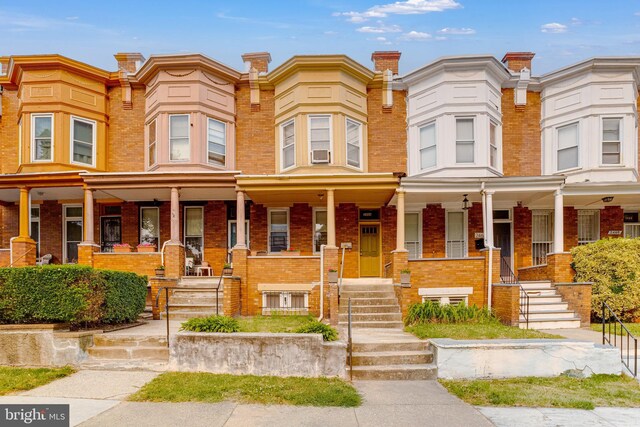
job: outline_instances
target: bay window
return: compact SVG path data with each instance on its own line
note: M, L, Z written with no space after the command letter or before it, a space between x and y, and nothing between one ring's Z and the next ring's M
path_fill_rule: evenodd
M456 163L474 163L474 152L475 148L474 131L474 118L456 118Z
M621 163L621 119L617 118L604 118L602 121L602 165L616 165Z
M53 161L53 146L54 142L53 137L53 114L32 114L32 130L31 135L32 161Z
M155 119L148 125L147 132L148 130L148 166L151 167L157 163L157 153L156 149L157 137L157 123Z
M330 163L331 161L330 155L331 145L331 117L327 115L315 116L309 116L309 145L311 152L311 163Z
M497 136L496 131L497 127L495 123L491 121L490 123L489 142L489 146L490 166L494 168L498 168L498 157Z
M189 136L190 124L190 116L182 114L183 115L169 115L169 131L170 153L170 161L190 161L190 140Z
M346 119L347 164L359 168L361 167L361 158L362 142L361 123L355 121L350 119Z
M72 157L71 162L93 166L95 158L94 154L95 148L95 122L89 120L72 117L71 120L71 132L72 148L71 146Z
M420 136L419 140L420 144L420 161L421 169L427 169L436 166L437 157L436 144L436 126L434 122L420 128Z
M281 125L281 168L286 169L295 166L295 120L291 120Z
M568 125L557 128L557 138L558 142L557 147L557 171L561 171L577 167L579 163L578 160L579 146L578 127L578 123L573 123Z
M225 123L209 118L208 123L207 156L208 162L214 164L225 165L226 159L226 128Z

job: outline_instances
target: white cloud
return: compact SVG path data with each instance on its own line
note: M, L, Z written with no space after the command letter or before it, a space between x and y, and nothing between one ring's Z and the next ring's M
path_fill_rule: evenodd
M364 26L357 29L356 31L366 33L396 33L402 31L401 27L397 25L390 25L388 26L379 21L377 26Z
M475 29L469 28L455 28L445 27L438 31L438 33L442 34L455 35L471 35L476 33Z
M546 33L564 33L568 31L568 29L566 25L555 22L551 23L548 23L541 26L541 32Z
M424 41L428 40L432 38L431 34L423 32L414 31L410 31L410 32L403 34L400 38L401 40L414 41Z
M373 18L383 18L392 15L423 14L433 12L440 12L452 9L457 9L462 7L459 3L454 0L406 0L383 5L376 5L362 12L350 11L351 12L334 13L334 16L346 16L348 21L355 23L361 23Z
M379 36L381 37L376 37L374 40L381 43L385 45L391 45L392 43L385 37Z
M572 17L570 21L570 24L574 26L578 26L583 24L581 23L583 23L581 19L574 17Z

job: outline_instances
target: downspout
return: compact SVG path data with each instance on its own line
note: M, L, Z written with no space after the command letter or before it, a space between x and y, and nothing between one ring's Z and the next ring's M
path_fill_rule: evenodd
M320 248L320 305L320 314L317 321L321 321L323 319L324 305L324 253L326 245L322 244Z
M166 244L170 241L168 240L166 240L163 244L161 250L161 265L164 266L164 252Z
M481 183L481 189L483 209L483 227L485 248L489 249L487 272L487 307L490 311L492 307L492 276L493 254L493 245L488 245L487 232L486 234L488 218L487 217L488 213L486 203L485 183L483 180Z

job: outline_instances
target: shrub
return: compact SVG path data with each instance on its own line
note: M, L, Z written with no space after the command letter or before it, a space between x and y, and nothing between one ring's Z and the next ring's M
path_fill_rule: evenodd
M592 317L600 318L602 304L604 300L623 321L632 321L640 319L640 268L640 239L613 238L615 239L605 239L589 244L576 247L572 249L573 267L576 271L575 282L593 282L592 295Z
M34 323L43 322L79 324L112 323L135 320L144 309L146 294L146 280L142 277L129 273L95 270L87 266L66 265L68 266L53 265L37 267L7 268L0 269L0 323Z
M493 321L494 317L487 308L480 308L475 305L469 306L463 303L452 305L441 305L437 302L425 301L426 302L414 304L409 307L405 322L406 325L412 325L428 323L480 323Z
M336 341L338 338L338 334L336 330L332 327L317 320L314 320L304 325L295 330L295 333L317 333L322 334L324 341Z
M240 326L237 320L228 316L215 315L204 318L192 318L182 324L180 330L195 332L210 332L231 333L240 331Z

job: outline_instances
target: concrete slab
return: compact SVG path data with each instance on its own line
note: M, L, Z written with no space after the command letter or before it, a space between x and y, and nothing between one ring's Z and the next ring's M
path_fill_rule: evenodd
M498 427L512 427L516 426L521 427L536 427L543 426L545 422L544 416L537 408L513 408L491 407L477 407L477 409L495 425Z
M70 425L75 426L89 419L93 418L117 405L121 402L117 400L89 399L76 399L56 397L38 397L13 395L11 396L4 396L0 397L0 404L70 404Z
M611 424L617 427L634 427L640 425L640 408L616 408L598 407L593 412L597 415L606 420Z
M82 370L71 375L37 388L21 393L22 396L53 397L59 397L89 399L100 399L123 400L129 395L136 392L139 388L157 376L158 372L140 371L130 371L126 372L97 370Z
M233 412L224 427L269 426L297 426L312 427L341 426L350 427L359 425L354 412L353 408L332 408L308 407L277 405L238 405Z
M477 409L498 427L510 427L514 426L523 427L536 427L540 426L549 427L561 426L602 427L634 427L640 425L640 408L597 408L593 411L587 410L556 408L536 408L478 407Z
M353 384L363 397L364 402L364 406L387 405L456 405L465 406L466 404L453 395L447 392L445 388L436 381L355 381Z

